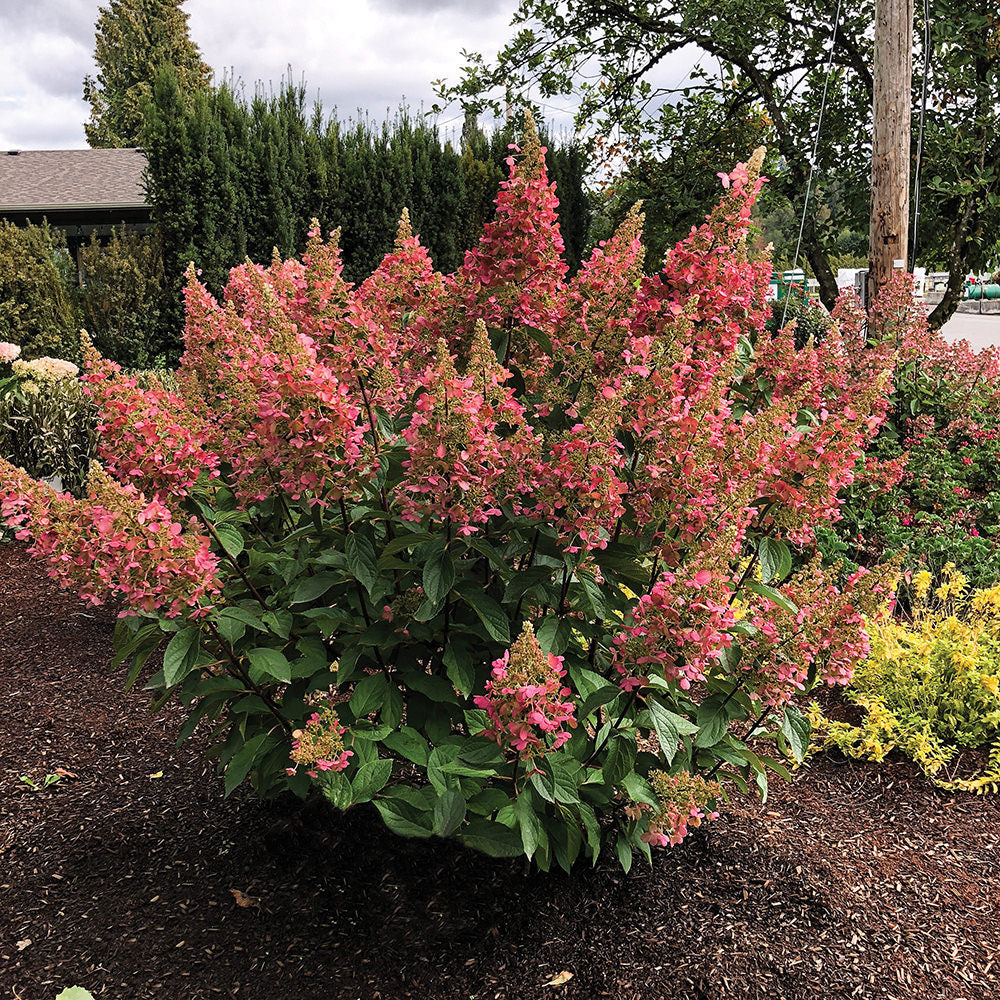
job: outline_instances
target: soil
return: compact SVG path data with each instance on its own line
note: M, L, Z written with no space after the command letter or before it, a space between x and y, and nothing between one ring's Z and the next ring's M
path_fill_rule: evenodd
M722 820L625 876L610 859L567 875L524 874L521 862L490 860L441 841L408 841L389 834L368 808L337 816L315 806L262 805L240 790L224 800L221 780L201 755L197 736L175 745L182 713L171 708L153 717L143 691L123 692L123 676L108 670L114 610L89 608L57 590L14 544L0 544L0 940L0 999L51 1000L65 987L79 984L100 998L182 1000L236 996L242 1000L453 1000L778 998L979 999L999 996L1000 799L935 791L907 762L874 765L821 756L792 786L775 782L766 805L734 800ZM47 789L32 791L20 776L38 783L61 770L65 775Z

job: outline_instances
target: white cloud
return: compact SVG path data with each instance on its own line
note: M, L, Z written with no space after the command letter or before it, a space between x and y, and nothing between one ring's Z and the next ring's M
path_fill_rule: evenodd
M493 53L506 41L517 0L210 0L188 0L191 35L218 76L234 75L250 88L258 81L277 84L291 70L293 80L305 79L311 99L318 93L328 109L336 106L343 118L362 107L378 119L404 99L414 108L433 101L431 80L457 77L463 48ZM0 149L84 147L83 123L89 111L82 99L82 78L95 71L92 56L99 0L3 0L0 9Z

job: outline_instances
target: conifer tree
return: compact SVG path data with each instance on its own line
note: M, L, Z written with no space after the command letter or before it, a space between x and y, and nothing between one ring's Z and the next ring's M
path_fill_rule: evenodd
M185 105L190 107L192 94L208 87L212 74L189 35L188 16L182 9L182 0L110 0L99 12L96 27L95 59L98 70L97 77L87 76L83 83L84 99L91 105L91 117L84 127L90 147L125 147L140 145L143 126L143 106L150 99L157 70L164 65L173 67Z

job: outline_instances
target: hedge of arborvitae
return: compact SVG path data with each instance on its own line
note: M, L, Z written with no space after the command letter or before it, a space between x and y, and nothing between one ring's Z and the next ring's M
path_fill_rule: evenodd
M394 118L379 125L365 119L343 122L306 103L304 87L286 83L278 92L246 99L227 85L196 95L193 106L182 100L175 79L167 69L157 79L148 113L145 142L149 159L149 191L163 239L167 272L179 276L193 260L209 289L220 291L231 268L246 259L268 260L275 248L284 256L302 252L312 218L326 231L339 227L345 278L356 282L369 275L393 244L398 219L404 206L437 268L447 273L456 269L490 217L514 131L502 128L488 136L469 119L456 142L446 141L437 128L402 108ZM551 143L546 165L559 190L560 219L570 271L578 269L587 238L589 211L583 186L584 158L577 146Z

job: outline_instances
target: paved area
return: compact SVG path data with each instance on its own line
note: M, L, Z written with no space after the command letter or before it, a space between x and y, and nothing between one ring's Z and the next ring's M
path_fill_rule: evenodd
M942 333L950 340L955 341L967 339L975 350L990 346L1000 346L1000 314L980 315L972 313L955 313L942 329Z

